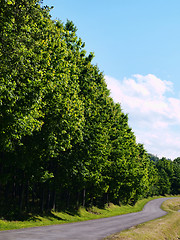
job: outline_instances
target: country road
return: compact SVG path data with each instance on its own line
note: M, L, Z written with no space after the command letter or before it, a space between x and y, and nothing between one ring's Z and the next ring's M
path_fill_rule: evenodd
M166 214L166 212L160 209L161 204L166 200L171 198L162 198L156 199L151 201L145 205L144 209L140 212L123 215L107 218L100 219L74 223L58 225L47 226L14 230L4 231L0 232L0 240L60 240L98 240L102 239L107 236L131 227L138 224L160 217Z

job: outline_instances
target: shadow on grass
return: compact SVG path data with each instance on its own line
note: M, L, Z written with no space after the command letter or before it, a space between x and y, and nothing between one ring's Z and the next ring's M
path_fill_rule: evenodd
M78 210L76 209L65 209L67 210L63 210L63 212L71 216L79 216L80 217L81 216L78 208Z
M40 212L35 210L31 212L20 212L19 209L14 209L10 207L8 208L10 209L4 209L0 208L0 220L11 221L18 221L22 222L26 221L41 222L44 220L42 218L46 219L52 222L55 221L55 222L59 221L64 222L68 222L68 216L67 218L58 216L58 212L57 213L52 211ZM92 214L98 215L101 214L93 209L89 208L88 209L80 208L79 209L75 208L70 208L72 209L63 209L59 210L62 214L62 216L63 216L63 213L73 217L82 217L84 210L86 213L86 211Z
M9 209L9 211L2 213L4 212L0 211L0 218L1 220L12 221L22 221L20 222L27 221L32 221L37 222L37 221L41 222L42 221L41 217L51 221L57 220L60 221L65 221L64 219L56 215L52 212L50 211L43 213L33 212L35 213L30 213L20 212L15 210L11 211Z

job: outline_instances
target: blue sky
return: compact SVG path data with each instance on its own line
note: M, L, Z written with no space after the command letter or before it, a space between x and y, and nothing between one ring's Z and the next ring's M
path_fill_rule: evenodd
M55 7L51 11L52 19L58 19L66 23L66 19L72 20L78 29L77 35L86 43L85 49L89 52L94 52L95 56L93 63L98 65L100 69L104 74L108 87L111 91L111 95L116 102L120 102L123 110L129 117L129 124L135 133L138 142L143 143L147 151L160 157L164 156L173 159L180 156L180 138L179 134L180 128L180 55L180 0L93 0L89 1L81 0L47 0L43 3Z

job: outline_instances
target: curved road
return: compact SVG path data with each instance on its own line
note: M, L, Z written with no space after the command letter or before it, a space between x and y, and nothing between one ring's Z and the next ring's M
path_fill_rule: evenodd
M161 204L166 200L171 198L159 198L161 199L156 199L149 202L145 205L144 209L140 212L127 214L113 217L100 219L81 222L72 223L68 224L56 225L40 227L30 228L15 230L4 231L0 232L0 240L60 240L99 240L105 237L114 233L119 232L123 230L144 222L149 221L162 216L166 214L166 212L160 209Z

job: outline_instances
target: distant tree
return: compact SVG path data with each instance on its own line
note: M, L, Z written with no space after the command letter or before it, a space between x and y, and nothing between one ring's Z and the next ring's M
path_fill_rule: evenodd
M157 156L150 153L148 153L149 159L152 161L156 162L160 160Z
M172 190L172 181L174 173L174 171L172 161L169 160L163 157L163 158L159 160L156 164L156 165L158 172L158 182L157 182L159 194L161 195L170 194Z
M180 157L179 157L175 159L174 158L173 165L174 173L172 181L172 190L173 194L180 194Z
M180 157L179 157L175 159L174 158L173 163L177 164L180 164Z

